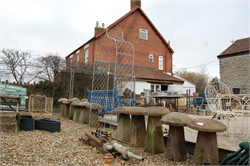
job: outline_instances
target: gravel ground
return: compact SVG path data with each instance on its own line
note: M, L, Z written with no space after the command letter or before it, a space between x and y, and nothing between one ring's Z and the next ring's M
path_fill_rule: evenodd
M103 154L96 149L95 147L89 146L85 144L78 139L85 135L85 132L95 131L95 128L91 128L87 125L81 124L64 118L60 118L60 114L53 114L53 120L61 121L61 131L52 133L44 131L39 130L27 131L18 131L16 134L14 131L14 126L7 131L1 130L1 141L0 150L1 148L0 159L1 157L0 165L104 165ZM173 162L166 159L165 158L163 153L155 155L152 155L143 151L143 148L135 147L130 147L133 151L134 154L144 157L144 161L135 160L135 159L124 160L121 156L117 156L114 160L112 164L115 165L180 165L192 165L192 156L188 155L187 161L183 162ZM115 130L105 128L106 131L111 132L113 137L115 137ZM129 145L123 144L124 147Z

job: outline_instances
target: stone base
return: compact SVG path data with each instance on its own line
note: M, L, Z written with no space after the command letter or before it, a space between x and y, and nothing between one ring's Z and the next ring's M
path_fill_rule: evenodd
M79 116L78 122L84 124L89 124L89 109L85 108L82 108Z
M144 151L147 152L152 153L150 154L164 153L164 143L163 132L161 120L162 117L160 116L149 116L148 121L146 136L145 143Z
M144 115L132 115L132 123L131 130L130 143L133 144L134 144L140 147L144 147L145 143L146 130L145 125L145 119Z
M131 123L130 116L126 114L120 114L119 117L118 125L117 130L117 139L122 140L126 142L130 142L130 137L131 133L130 129L131 127Z
M210 165L218 165L219 163L219 158L218 149L216 132L203 132L199 131L198 133L197 140L194 153L194 165L203 165L205 160L210 162Z
M64 117L65 109L66 105L65 104L61 104L61 108L60 113L61 117Z
M64 118L68 118L69 114L69 104L68 104L66 106L65 104L64 112L63 118L64 116Z
M75 107L74 113L73 116L73 121L78 122L79 116L81 111L81 107Z
M186 142L185 143L184 132L184 128L181 126L169 126L169 132L166 146L165 151L165 157L169 160L176 162L182 161L186 161L187 159Z
M73 119L74 111L75 107L74 106L70 106L69 108L69 112L68 119Z

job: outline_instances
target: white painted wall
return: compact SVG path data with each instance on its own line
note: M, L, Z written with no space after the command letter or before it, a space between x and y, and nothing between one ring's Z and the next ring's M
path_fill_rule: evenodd
M182 84L173 84L173 85L169 85L169 87L168 87L169 90L168 90L169 92L177 92L178 94L182 94L182 91L183 91L183 85ZM174 87L173 89L172 87ZM169 89L169 88L171 88ZM170 89L171 89L171 90ZM170 90L170 91L169 91Z
M186 90L190 89L190 95L193 95L194 92L196 92L196 85L190 82L183 78L176 75L173 76L176 77L184 81L184 85L183 83L182 88L178 89L182 91L181 94L186 94ZM176 85L181 85L179 84L173 84Z
M169 85L169 89L171 89L171 92L177 92L179 94L186 94L186 90L190 89L190 93L192 96L193 92L196 92L196 86L188 81L180 77L176 76L174 77L176 77L183 80L184 82L184 84L177 84ZM138 81L136 81L135 84L135 93L137 94L141 94L139 93L144 92L144 89L146 89L150 90L151 86L151 84L146 82ZM127 87L128 88L133 91L134 91L134 87L133 82L131 82L127 84L124 88L124 91ZM121 93L120 95L122 95Z
M136 94L141 94L139 93L144 92L144 88L145 89L151 90L150 89L151 84L146 82L138 81L137 80L135 84Z
M196 86L188 82L184 82L183 87L183 94L186 94L186 90L190 89L190 95L193 95L194 92L196 92Z
M141 94L139 93L144 92L144 89L146 89L150 90L150 86L151 84L146 82L138 81L136 81L135 84L135 94ZM123 91L127 88L133 91L134 91L134 82L130 82L128 83L124 86Z

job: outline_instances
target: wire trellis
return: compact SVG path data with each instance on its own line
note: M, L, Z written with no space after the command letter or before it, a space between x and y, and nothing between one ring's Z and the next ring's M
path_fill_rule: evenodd
M129 103L119 103L115 100L110 101L110 96L108 96L108 90L113 90L114 92L117 88L118 93L113 93L112 99L119 97L121 99L133 99L134 83L134 47L132 43L124 40L123 36L123 32L116 31L114 30L106 29L106 34L103 39L98 45L95 51L94 66L93 72L92 91L103 91L102 95L98 97L91 95L91 100L95 98L101 98L101 100L95 100L96 103L100 104L104 107L108 107L111 109L110 112L105 111L105 117L109 113L111 114L111 122L112 120L112 110L115 108L120 105L125 105L129 106ZM96 123L99 123L99 119L96 119ZM91 117L91 110L90 115Z
M53 107L53 98L51 97L45 97L47 96L41 93L35 93L29 96L29 111L34 115L47 115L52 117Z

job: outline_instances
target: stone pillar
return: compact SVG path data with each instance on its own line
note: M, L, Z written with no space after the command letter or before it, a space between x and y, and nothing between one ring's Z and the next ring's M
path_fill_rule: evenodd
M132 123L131 130L130 143L133 144L134 144L140 147L144 147L145 143L146 130L145 125L145 119L144 115L132 115Z
M79 117L78 122L84 124L89 124L89 109L85 108L87 107L82 107Z
M75 106L75 108L73 116L73 121L78 122L79 116L81 111L81 107L79 106Z
M155 154L160 153L164 153L164 141L162 125L161 120L162 117L160 116L149 116L148 121L146 136L145 143L144 151L154 155Z
M130 137L131 133L130 129L131 127L131 123L130 116L126 114L120 113L118 124L117 131L117 139L118 139L122 140L126 142L130 142Z

